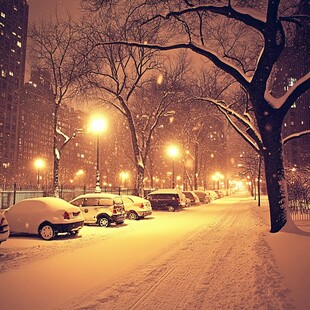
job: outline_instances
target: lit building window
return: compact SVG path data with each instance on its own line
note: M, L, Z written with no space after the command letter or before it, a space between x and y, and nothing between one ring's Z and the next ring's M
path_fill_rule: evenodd
M296 103L295 103L290 107L292 108L296 108Z
M291 121L291 125L294 126L294 121Z
M4 27L5 25L1 22L0 21L0 26Z
M16 43L18 47L21 47L22 45L23 44L19 41L16 42L18 43Z
M14 73L11 71L9 71L9 75L12 76L14 76Z
M5 18L5 16L6 16L4 12L1 12L0 16L1 14L1 17Z
M6 73L5 70L2 69L1 71L1 75L2 77L6 77Z
M288 126L286 125L288 124L284 123L284 127Z

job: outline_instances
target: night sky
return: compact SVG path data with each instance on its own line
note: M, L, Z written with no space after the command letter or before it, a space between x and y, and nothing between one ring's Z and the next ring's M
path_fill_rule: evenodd
M56 7L58 8L59 15L65 15L67 10L72 16L77 14L80 0L28 0L29 8L29 24L35 22L39 21L42 17L44 19L48 18L55 13Z

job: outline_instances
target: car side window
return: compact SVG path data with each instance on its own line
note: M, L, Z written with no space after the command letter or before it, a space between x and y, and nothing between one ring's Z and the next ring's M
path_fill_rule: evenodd
M98 199L96 198L85 198L83 202L83 207L92 206L98 206Z
M109 198L103 198L99 199L99 205L102 206L109 206L113 205L113 199Z
M82 206L83 204L83 199L78 199L72 202L72 204L76 206Z

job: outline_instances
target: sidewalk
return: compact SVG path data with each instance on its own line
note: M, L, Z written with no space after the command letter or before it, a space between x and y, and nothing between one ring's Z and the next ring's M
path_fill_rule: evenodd
M271 234L267 230L264 236L271 249L278 266L279 267L287 282L290 289L293 293L296 304L298 310L305 310L310 309L310 300L309 296L310 280L310 266L309 262L310 256L310 234L307 236L297 234L282 232ZM262 199L262 207L256 207L257 213L268 227L270 226L268 201L265 195ZM294 221L297 227L302 230L310 233L310 221Z

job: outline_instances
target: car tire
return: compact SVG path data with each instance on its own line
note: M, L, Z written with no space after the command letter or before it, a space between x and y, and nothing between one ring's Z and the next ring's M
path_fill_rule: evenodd
M128 219L133 220L138 220L139 218L138 214L137 213L133 211L129 211L127 217Z
M54 238L56 234L55 230L54 229L51 224L46 223L42 225L41 225L39 229L39 233L40 237L44 240L50 240Z
M98 220L98 225L101 227L108 227L110 224L109 220L107 219L109 218L104 217L100 217Z
M171 206L167 206L168 211L171 212L175 212L175 207L170 205Z

